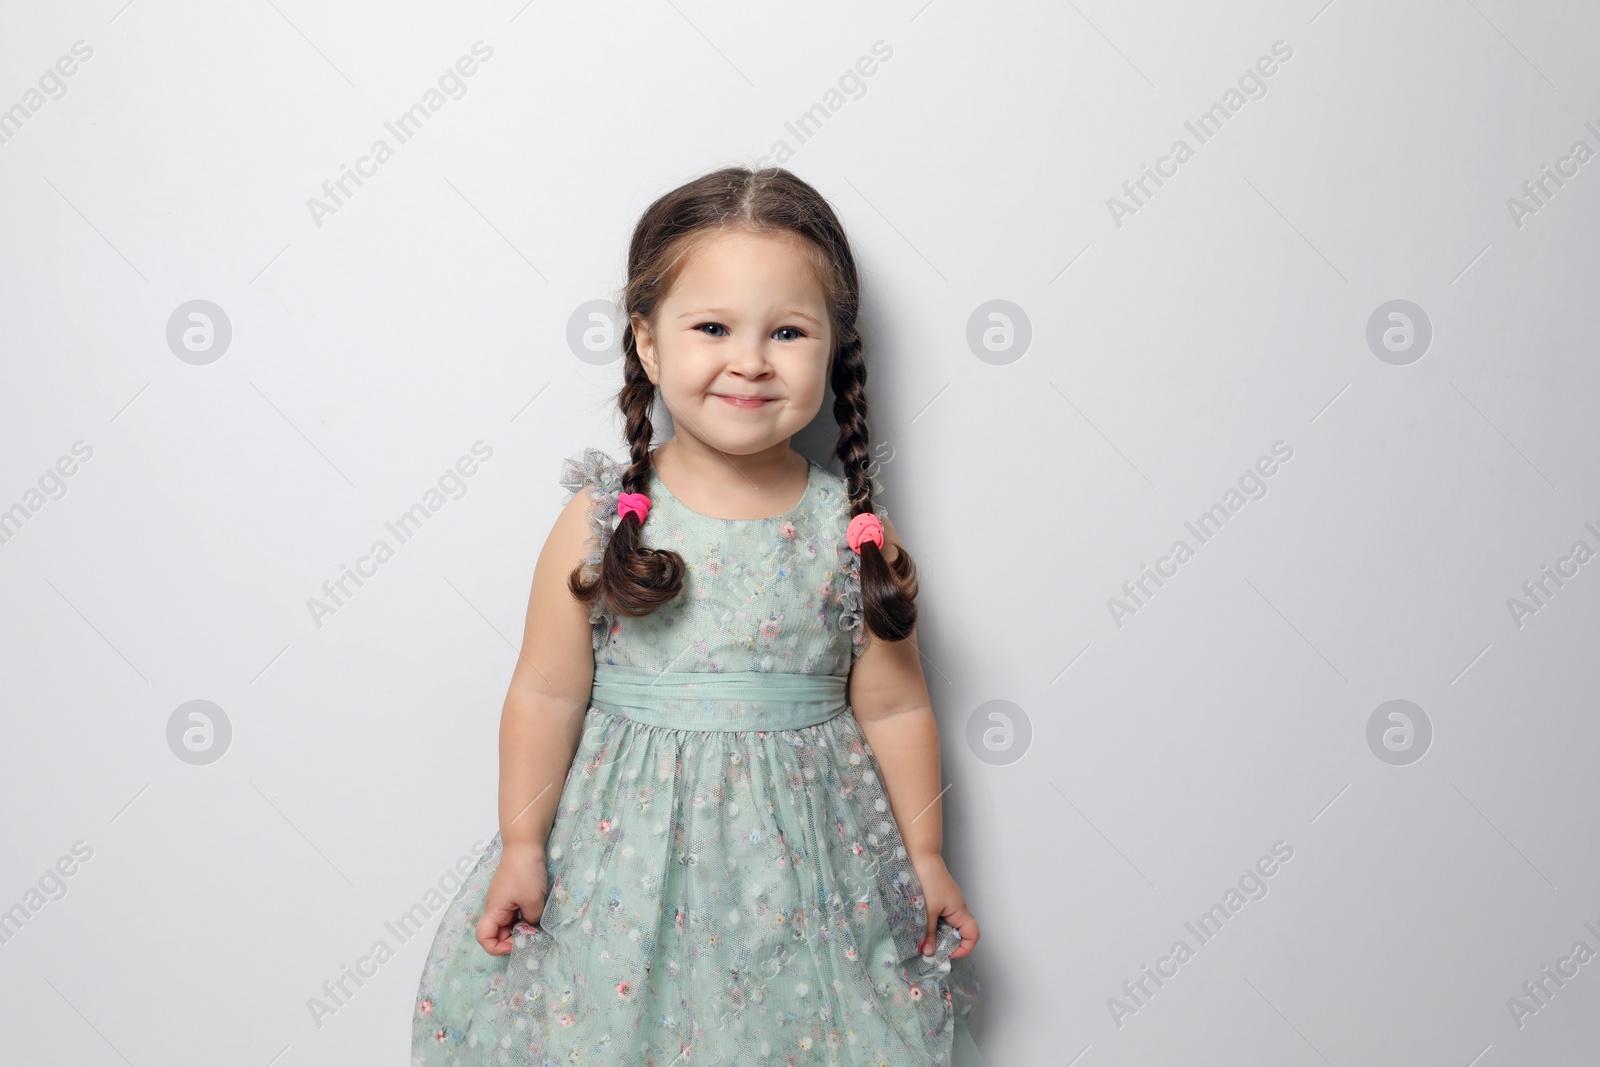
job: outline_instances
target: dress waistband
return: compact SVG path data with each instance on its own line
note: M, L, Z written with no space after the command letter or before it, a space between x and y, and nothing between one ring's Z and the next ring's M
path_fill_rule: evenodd
M847 709L847 678L839 675L772 672L664 672L611 664L595 664L591 701L595 707L648 724L672 729L741 731L793 730L821 723Z

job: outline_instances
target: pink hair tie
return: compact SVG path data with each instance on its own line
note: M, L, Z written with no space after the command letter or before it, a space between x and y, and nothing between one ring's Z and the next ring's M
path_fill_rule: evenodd
M640 525L646 520L651 504L650 499L644 494L623 492L618 495L617 506L619 521L629 513L637 514Z
M866 541L874 541L881 551L884 541L883 524L877 515L870 512L856 514L851 520L847 529L847 540L852 550L860 553L862 544Z

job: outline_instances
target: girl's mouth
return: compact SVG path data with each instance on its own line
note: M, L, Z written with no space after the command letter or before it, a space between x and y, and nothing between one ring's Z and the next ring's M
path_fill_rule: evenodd
M734 406L742 408L757 408L770 402L775 398L759 397L748 398L721 394L712 394Z

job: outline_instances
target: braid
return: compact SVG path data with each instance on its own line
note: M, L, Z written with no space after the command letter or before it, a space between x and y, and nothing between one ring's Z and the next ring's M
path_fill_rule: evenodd
M683 591L686 564L676 551L649 548L641 544L641 525L636 513L623 515L605 547L598 573L586 582L579 567L569 577L568 588L579 601L591 604L599 595L619 615L634 617L648 615L658 607L675 599ZM622 474L622 492L645 492L652 463L649 453L654 431L650 415L656 392L637 355L631 324L624 332L625 363L624 382L617 399L623 413L631 460Z
M835 351L831 383L835 394L834 415L840 429L836 451L845 472L852 515L875 513L873 498L874 480L869 451L868 405L865 388L866 368L859 334L853 325L841 330L843 339ZM887 561L876 543L867 539L860 545L860 573L863 621L870 632L888 641L904 640L910 633L916 621L917 576L914 561L901 545L893 562Z
M651 463L649 453L654 433L650 415L655 396L655 389L638 358L625 361L624 382L619 395L619 405L624 415L625 433L628 442L631 462L622 474L623 492L644 492L647 486ZM629 343L632 347L632 332L630 326Z

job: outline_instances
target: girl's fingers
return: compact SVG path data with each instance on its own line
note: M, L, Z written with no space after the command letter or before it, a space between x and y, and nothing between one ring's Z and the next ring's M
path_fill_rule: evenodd
M947 915L947 920L960 931L962 939L960 946L952 954L952 959L967 955L973 950L980 935L978 923L971 913L964 909L958 909Z
M518 911L515 903L487 906L477 926L475 933L478 941L486 951L493 955L504 955L510 951L510 924Z

